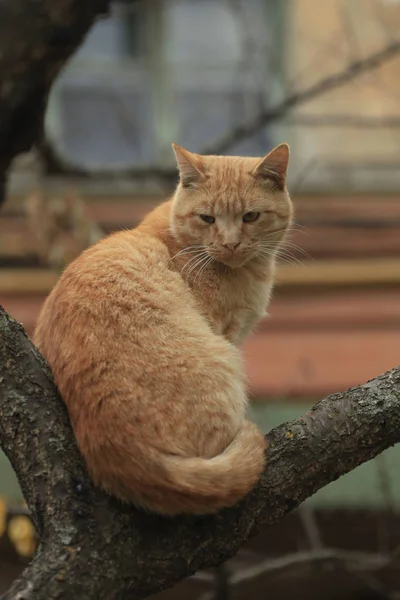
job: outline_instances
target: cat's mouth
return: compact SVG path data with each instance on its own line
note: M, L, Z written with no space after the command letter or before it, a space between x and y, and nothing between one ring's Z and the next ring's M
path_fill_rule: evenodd
M212 254L212 256L219 262L231 268L238 268L244 266L252 258L252 254L250 252L236 251L227 251L221 250Z

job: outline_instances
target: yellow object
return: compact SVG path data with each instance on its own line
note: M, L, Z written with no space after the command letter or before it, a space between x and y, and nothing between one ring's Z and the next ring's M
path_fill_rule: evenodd
M6 524L7 508L4 499L0 498L0 538L5 532L6 528Z
M11 519L8 526L8 535L18 553L22 556L28 557L32 555L36 548L37 543L36 538L35 529L30 519L25 516L18 516Z

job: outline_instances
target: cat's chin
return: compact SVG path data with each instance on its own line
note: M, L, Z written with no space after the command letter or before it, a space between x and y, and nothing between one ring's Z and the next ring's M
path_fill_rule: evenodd
M251 263L254 264L256 263L265 265L267 263L273 262L271 257L266 257L262 255L255 253L251 253L244 255L235 255L227 257L220 257L216 258L217 262L226 267L230 269L239 269L245 267Z
M236 269L244 267L251 259L251 256L231 256L229 257L223 257L216 259L223 265L231 269Z

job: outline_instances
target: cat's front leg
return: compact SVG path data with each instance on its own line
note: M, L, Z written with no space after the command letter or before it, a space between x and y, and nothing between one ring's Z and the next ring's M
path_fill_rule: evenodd
M261 313L256 313L248 311L244 311L236 317L231 318L225 325L222 332L223 336L236 346L240 346L263 319L267 315L266 310Z

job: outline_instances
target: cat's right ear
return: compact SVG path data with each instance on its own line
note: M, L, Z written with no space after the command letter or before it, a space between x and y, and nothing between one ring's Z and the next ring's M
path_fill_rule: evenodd
M205 180L206 178L200 156L193 154L174 143L172 145L176 158L180 176L180 180L183 186L187 187L194 183L198 183Z
M285 186L290 151L288 144L282 143L269 152L258 164L252 173L253 176L261 179L273 181L278 189L283 190Z

